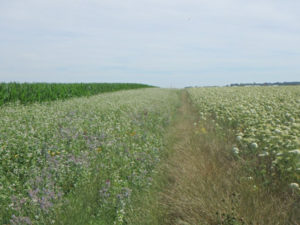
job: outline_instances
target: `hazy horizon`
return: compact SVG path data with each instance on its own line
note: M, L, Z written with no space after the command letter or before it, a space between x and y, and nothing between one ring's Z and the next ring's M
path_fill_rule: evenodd
M300 13L300 2L293 0L284 1L280 0L251 1L239 0L183 0L126 0L122 1L110 0L59 0L45 1L32 0L22 1L12 0L0 2L0 82L62 82L66 83L79 82L111 82L142 83L162 87L209 86L215 85L222 86L234 83L292 82L300 80Z

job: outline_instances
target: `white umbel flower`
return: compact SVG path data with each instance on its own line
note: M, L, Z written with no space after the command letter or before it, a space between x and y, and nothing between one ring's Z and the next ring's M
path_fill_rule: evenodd
M237 136L236 139L237 141L241 141L242 140L242 136Z
M257 149L258 148L258 144L256 142L252 142L254 143L251 143L250 147L253 149Z
M299 191L299 184L297 183L292 183L288 186L293 189L298 189Z
M238 155L239 153L239 149L237 147L233 147L232 150L233 154Z
M260 157L264 157L269 155L269 153L268 152L264 152L258 155Z
M273 131L277 134L281 134L283 132L279 129L276 129Z
M300 155L300 150L298 149L293 150L289 151L289 153L296 154L296 155Z

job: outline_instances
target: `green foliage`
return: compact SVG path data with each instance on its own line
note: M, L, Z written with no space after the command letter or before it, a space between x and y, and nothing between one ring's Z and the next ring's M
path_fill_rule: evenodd
M214 124L220 135L227 136L229 130L236 134L236 141L232 149L233 154L238 158L243 159L247 170L250 172L249 176L253 176L264 184L273 189L294 188L293 192L300 191L297 186L300 181L300 139L300 86L284 87L237 87L215 88L192 88L188 90L191 100L199 110L200 115L203 120L213 120Z
M142 84L126 83L72 83L68 84L58 83L0 83L0 106L6 103L14 102L18 101L22 104L37 102L41 102L50 101L61 99L67 99L73 97L90 96L101 93L108 92L131 89L143 88L152 87L147 85Z
M56 101L51 104L39 103L27 105L19 105L13 104L0 107L0 224L26 225L53 224L124 224L128 209L131 203L131 195L144 191L152 185L152 178L154 169L160 160L163 147L163 138L165 127L170 120L178 101L176 91L150 88L138 90L124 91L89 97L74 98L66 101Z

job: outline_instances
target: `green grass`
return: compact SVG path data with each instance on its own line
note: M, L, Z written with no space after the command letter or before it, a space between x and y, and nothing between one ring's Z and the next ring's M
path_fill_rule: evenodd
M134 89L151 87L151 86L142 84L128 83L71 83L67 84L59 83L0 83L0 106L4 104L18 101L22 104L37 102L41 102L50 101L61 99L66 99L74 97L90 96L95 95L100 93L117 91L122 90Z

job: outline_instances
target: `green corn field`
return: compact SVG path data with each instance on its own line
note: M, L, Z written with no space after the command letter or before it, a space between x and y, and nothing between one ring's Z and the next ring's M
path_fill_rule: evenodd
M97 94L106 92L110 92L122 90L143 88L152 87L148 85L131 83L67 83L20 83L13 82L11 83L0 83L0 106L7 103L15 102L19 102L22 104L37 102L41 102L72 98L72 97L91 96Z

